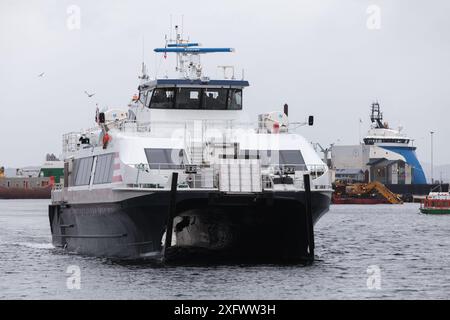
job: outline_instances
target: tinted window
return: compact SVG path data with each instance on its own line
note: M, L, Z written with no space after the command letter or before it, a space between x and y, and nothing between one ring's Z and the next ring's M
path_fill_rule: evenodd
M145 106L148 107L150 106L150 104L152 96L153 91L148 91L146 94Z
M229 90L228 101L228 109L233 110L241 110L242 108L242 90L240 89L231 89Z
M93 161L93 157L90 157L86 158L78 159L74 160L74 168L73 172L74 180L74 185L77 186L89 185L92 168Z
M154 90L151 100L151 107L154 108L165 109L169 109L173 108L175 100L175 89L173 88L158 88Z
M152 148L150 149L145 149L146 156L151 169L175 169L180 167L180 165L184 163L184 150L180 149L168 149Z
M98 155L97 159L94 177L94 184L112 183L113 170L114 154L105 154L103 155Z
M242 110L242 89L207 88L155 88L152 96L152 93L148 91L146 104L151 103L150 107L157 109L193 109L216 110Z
M280 150L282 151L274 150L241 150L239 155L243 158L250 159L260 159L262 166L283 164L288 165L296 165L300 166L305 164L301 152L298 150Z
M279 164L296 165L304 165L305 163L301 153L299 150L280 150L279 153Z
M175 108L178 109L199 109L201 105L201 91L200 89L190 88L177 88L176 95L176 101Z
M205 89L203 92L203 109L214 110L225 110L226 108L227 94L228 89L214 89L208 88L210 89Z

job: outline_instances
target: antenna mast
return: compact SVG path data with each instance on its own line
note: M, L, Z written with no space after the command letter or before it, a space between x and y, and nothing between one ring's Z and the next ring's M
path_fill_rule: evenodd
M371 108L371 115L370 120L371 118L372 123L376 123L376 127L379 128L385 128L385 126L382 121L383 119L383 115L380 110L380 106L378 102L373 102Z
M144 36L142 36L142 59L141 74L138 78L141 80L141 84L149 79L149 77L147 73L147 68L145 64L145 43Z
M180 33L179 25L175 25L175 39L169 39L168 42L166 36L166 43L164 48L158 48L154 49L155 52L167 54L168 53L176 53L177 57L176 64L176 71L180 73L180 78L193 79L200 79L202 76L202 66L200 62L200 54L223 52L233 52L234 48L201 48L199 43L190 42L183 39L182 28ZM233 79L234 77L234 70L233 72Z
M170 35L170 40L172 40L172 14L170 14L170 31L169 29Z

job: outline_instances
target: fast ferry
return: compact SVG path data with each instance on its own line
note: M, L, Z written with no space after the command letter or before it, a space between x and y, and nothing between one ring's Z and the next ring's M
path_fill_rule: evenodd
M395 161L402 160L407 166L403 169L405 172L404 184L425 184L427 183L424 171L418 159L415 151L416 147L412 144L413 140L401 132L401 128L398 130L390 128L387 122L383 122L383 115L380 109L380 106L377 102L372 104L370 117L372 125L368 132L367 136L363 140L365 145L370 146L370 154L371 164L380 159L384 159L390 161Z
M199 44L183 40L176 27L176 40L166 40L165 47L153 50L161 54L175 53L178 77L157 79L149 79L144 63L138 92L127 109L113 109L97 110L95 127L84 131L65 134L63 138L64 170L64 183L53 190L49 214L53 244L75 253L119 259L154 259L166 261L189 258L221 259L225 261L300 261L313 259L314 247L313 225L328 211L332 192L330 176L327 168L308 141L297 132L313 124L313 118L300 122L289 122L287 104L283 110L262 114L252 123L242 122L244 90L250 85L245 79L210 79L203 74L200 58L203 54L234 52L232 48L203 48Z

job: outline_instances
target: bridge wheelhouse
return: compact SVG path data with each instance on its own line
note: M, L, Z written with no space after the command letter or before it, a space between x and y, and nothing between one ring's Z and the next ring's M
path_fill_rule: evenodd
M155 80L139 87L140 94L139 99L144 106L150 109L187 110L232 110L237 111L242 110L243 104L243 89L249 85L248 81L238 80L211 80L211 81L175 79L164 79L162 80Z

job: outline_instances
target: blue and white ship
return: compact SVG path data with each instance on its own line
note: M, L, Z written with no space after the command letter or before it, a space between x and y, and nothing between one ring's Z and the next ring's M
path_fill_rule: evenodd
M413 144L413 139L412 139L401 132L401 128L397 130L390 128L387 122L383 122L383 115L380 109L379 103L373 103L371 107L371 117L372 125L368 132L367 136L363 140L365 145L370 146L370 153L369 158L372 165L379 161L383 160L392 162L400 160L406 164L406 171L409 171L403 184L425 184L427 183L424 171L416 155L416 148Z

